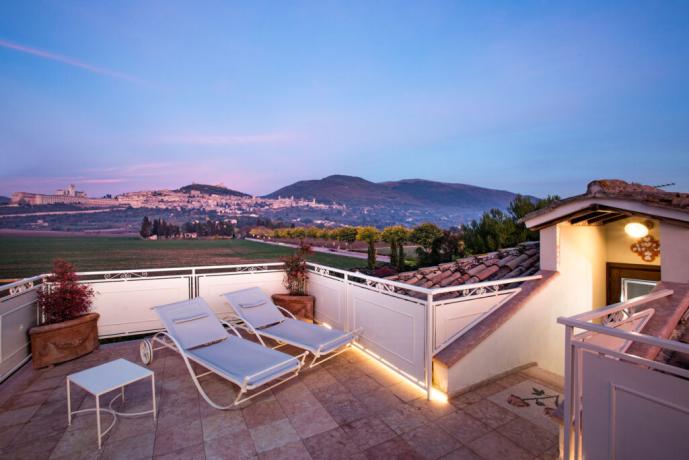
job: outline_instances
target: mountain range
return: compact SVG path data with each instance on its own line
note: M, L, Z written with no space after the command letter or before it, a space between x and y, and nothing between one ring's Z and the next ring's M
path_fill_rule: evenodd
M386 206L423 207L445 207L481 210L496 208L504 209L517 194L511 192L463 184L438 182L420 179L407 179L396 181L375 183L359 177L340 175L334 175L318 180L299 181L265 196L269 198L288 197L315 199L319 202L345 204L349 206L367 207Z
M360 177L341 175L332 175L322 179L298 181L262 197L274 199L290 197L316 201L320 203L346 205L345 209L339 208L327 209L287 208L275 212L266 207L261 211L263 216L283 220L303 222L328 221L358 225L372 225L381 226L401 223L411 225L423 222L433 222L446 227L476 219L484 212L492 208L505 209L517 194L512 192L464 184L439 182L420 179L408 179L384 182L372 182ZM247 194L223 187L200 184L193 184L178 189L185 192L196 191L207 194L243 196Z

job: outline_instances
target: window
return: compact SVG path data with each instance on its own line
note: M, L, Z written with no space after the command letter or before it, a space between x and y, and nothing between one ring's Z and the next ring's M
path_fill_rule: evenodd
M651 292L657 283L656 281L628 278L621 278L621 290L620 301L622 302L645 295Z

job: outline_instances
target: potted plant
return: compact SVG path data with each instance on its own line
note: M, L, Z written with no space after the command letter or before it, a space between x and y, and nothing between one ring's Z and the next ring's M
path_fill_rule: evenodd
M94 293L91 287L79 283L73 266L64 260L55 260L53 272L47 279L43 290L38 292L38 302L41 325L32 328L29 332L31 340L32 360L35 369L71 360L89 353L98 347L97 321L99 317L98 313L89 313Z
M274 294L272 297L274 303L288 310L296 316L305 320L313 321L314 317L315 298L307 293L308 272L306 262L306 256L312 252L310 247L302 242L293 255L281 258L285 265L285 275L283 283L289 294Z

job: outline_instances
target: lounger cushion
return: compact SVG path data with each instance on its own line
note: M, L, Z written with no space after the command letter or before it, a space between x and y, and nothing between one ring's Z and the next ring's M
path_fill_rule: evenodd
M228 334L216 317L206 302L201 297L193 299L157 307L155 309L168 332L179 342L181 347L187 350L226 339Z
M353 337L340 330L334 329L329 329L325 327L290 318L287 318L279 324L268 327L260 331L261 334L296 346L310 351L315 353L321 345L328 343L327 347L321 350L321 353L328 353L353 340Z
M210 369L226 377L239 385L243 383L245 378L276 365L276 368L252 378L248 382L249 388L261 385L298 369L300 364L298 359L282 352L265 347L253 342L230 335L228 339L216 344L187 351L188 355Z
M273 303L269 297L259 288L250 288L223 294L234 310L240 317L252 326L257 329L283 321L285 317Z

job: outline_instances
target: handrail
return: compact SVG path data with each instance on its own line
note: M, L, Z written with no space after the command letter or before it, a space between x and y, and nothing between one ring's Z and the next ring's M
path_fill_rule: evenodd
M689 345L678 341L674 341L632 331L626 331L598 324L587 322L590 320L605 316L627 308L636 307L658 299L672 295L673 291L669 289L663 289L627 301L611 305L607 307L590 312L586 312L569 317L558 317L557 322L566 326L604 334L623 339L631 340L653 346L689 354Z
M560 320L563 318L558 318L558 323L564 324L569 326L616 337L646 344L683 353L689 354L689 345L682 342L670 340L631 331L624 331L606 326L575 320L566 323Z
M540 279L543 277L540 274L523 277L505 279L452 286L441 288L424 288L410 284L405 283L363 274L334 268L310 262L307 262L308 265L325 269L342 274L346 274L351 277L355 277L377 282L383 282L399 288L426 294L437 295L450 292L468 290L486 287L501 285L518 283Z
M541 274L528 276L515 278L511 278L467 284L463 284L459 285L440 288L434 288L429 290L435 295L462 290L466 290L508 284L519 283L527 281L537 280L542 278Z
M6 284L0 285L0 291L10 289L14 287L21 286L27 283L32 282L39 280L42 280L46 275L44 274L42 275L37 275L32 277L26 278Z
M579 314L568 317L563 317L557 319L560 324L568 324L571 320L580 321L586 321L609 315L624 309L634 307L672 295L675 291L668 289L662 289L639 297L607 306L603 308L584 312Z
M102 271L80 272L77 273L78 276L83 276L100 275L116 273L136 273L145 271L146 272L171 272L187 270L206 270L211 269L234 268L266 267L284 266L284 262L267 262L265 263L245 264L225 265L203 266L178 267L168 268L146 268L126 270L110 270Z
M360 273L343 270L310 262L307 262L307 265L324 269L342 274L345 274L349 277L359 278L372 281L378 283L384 283L402 289L418 292L424 294L428 294L432 293L432 289L423 288L409 284L390 280Z

